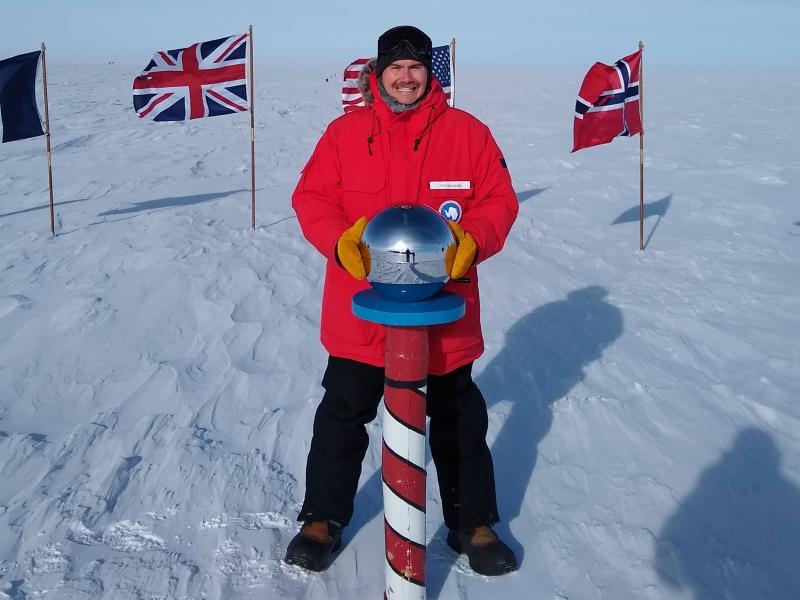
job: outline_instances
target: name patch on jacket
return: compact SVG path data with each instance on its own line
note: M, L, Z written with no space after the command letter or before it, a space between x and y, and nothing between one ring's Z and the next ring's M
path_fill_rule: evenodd
M429 181L430 187L429 189L434 190L467 190L471 189L471 181Z

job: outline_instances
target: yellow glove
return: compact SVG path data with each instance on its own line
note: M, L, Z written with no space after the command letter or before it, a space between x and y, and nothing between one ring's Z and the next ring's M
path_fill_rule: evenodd
M457 279L462 278L471 267L475 260L477 252L477 246L472 236L468 233L455 221L448 221L448 223L456 239L456 240L448 249L445 256L445 266L452 279Z
M365 228L367 224L367 218L361 217L349 228L342 234L337 243L336 252L341 265L357 280L364 280L369 273L371 260L368 248L361 239Z

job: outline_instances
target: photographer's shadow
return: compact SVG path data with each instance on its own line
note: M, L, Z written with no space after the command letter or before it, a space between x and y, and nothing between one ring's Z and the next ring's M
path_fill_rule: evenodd
M656 541L656 567L662 581L673 589L692 589L695 600L771 600L800 598L800 517L800 489L781 473L781 456L771 435L751 426L739 432L731 447L720 459L701 474L694 489L665 524Z

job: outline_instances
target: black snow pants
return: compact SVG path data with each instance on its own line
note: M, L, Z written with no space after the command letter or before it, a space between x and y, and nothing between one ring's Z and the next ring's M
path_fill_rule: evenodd
M344 526L350 521L362 463L369 441L365 425L375 419L378 406L383 394L384 369L352 360L331 356L322 383L325 393L315 415L312 440L307 462L305 500L297 520L328 520ZM480 391L472 380L470 363L442 376L427 375L427 414L430 418L429 429L429 443L438 478L445 524L452 529L463 529L496 523L498 519L492 458L485 439L488 425L486 404Z

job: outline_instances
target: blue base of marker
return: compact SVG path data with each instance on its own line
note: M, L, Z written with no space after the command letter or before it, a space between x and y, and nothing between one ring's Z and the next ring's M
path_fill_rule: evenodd
M355 316L365 320L380 324L398 326L423 326L444 324L456 321L465 315L465 303L462 297L454 293L441 291L430 298L415 302L404 302L393 300L381 295L373 289L369 289L357 293L353 296L352 309Z

